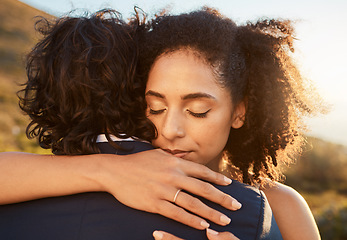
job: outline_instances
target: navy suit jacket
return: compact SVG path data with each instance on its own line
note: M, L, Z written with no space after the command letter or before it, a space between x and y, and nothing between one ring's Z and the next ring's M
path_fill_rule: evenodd
M54 197L0 206L0 239L9 240L30 239L37 240L110 240L125 239L136 240L153 239L152 234L153 230L163 230L174 234L179 237L190 240L195 240L207 239L205 231L197 230L157 214L148 213L127 207L118 201L110 194L103 192L92 192L60 197ZM257 189L248 185L235 181L228 186L215 186L239 200L243 206L239 211L230 211L214 203L201 199L210 206L224 213L233 220L229 225L224 227L211 223L211 228L218 231L230 231L242 240L253 239L282 239L281 235L265 195ZM130 148L132 153L152 149L150 144L142 142L133 142L125 141L119 143L125 148ZM114 149L107 143L98 143L102 153L127 154L130 152Z

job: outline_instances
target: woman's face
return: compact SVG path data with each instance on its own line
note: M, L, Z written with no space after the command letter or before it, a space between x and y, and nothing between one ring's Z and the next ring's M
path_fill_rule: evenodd
M231 127L238 128L242 126L242 122L239 115L244 111L244 107L236 107L234 114L232 111L232 103L229 91L218 84L211 67L198 57L191 51L185 50L182 50L167 54L161 56L155 61L149 74L146 90L146 100L148 104L147 113L148 117L155 125L158 131L158 138L153 141L154 146L161 148L174 155L181 158L206 165L213 169L217 169L224 148L228 139L229 133Z

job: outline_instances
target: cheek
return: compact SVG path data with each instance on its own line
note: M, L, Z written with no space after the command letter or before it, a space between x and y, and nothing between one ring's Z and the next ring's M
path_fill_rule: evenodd
M190 136L194 136L194 140L199 144L202 151L208 151L210 152L212 147L215 151L218 149L223 149L228 139L229 135L230 127L220 125L220 122L212 121L214 122L206 123L202 124L197 126L197 125L191 127L188 133Z
M204 124L201 129L199 135L200 139L204 139L204 145L214 149L214 151L220 151L215 154L219 154L224 148L227 142L229 135L231 126L230 125L230 120L224 118L220 119L218 118L208 124ZM201 130L205 128L205 131Z
M164 140L159 133L157 138L152 140L151 143L154 147L161 148L167 148L167 145L165 145L166 142Z
M163 148L163 147L166 148L167 146L167 139L166 141L162 134L163 129L162 129L164 122L163 118L159 115L160 116L149 115L148 118L153 123L157 130L158 135L156 136L158 137L152 140L152 145L156 147Z
M158 119L147 113L147 117L154 125L157 130L158 134L158 136L160 136L160 132L161 132L160 126L158 122ZM153 139L155 140L152 140L152 141L153 146L156 140L157 142L157 139Z

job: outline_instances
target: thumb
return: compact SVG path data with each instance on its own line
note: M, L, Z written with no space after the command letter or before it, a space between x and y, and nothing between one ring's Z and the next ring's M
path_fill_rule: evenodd
M206 232L207 236L209 240L239 240L238 238L231 233L229 232L218 232L208 228L207 227Z

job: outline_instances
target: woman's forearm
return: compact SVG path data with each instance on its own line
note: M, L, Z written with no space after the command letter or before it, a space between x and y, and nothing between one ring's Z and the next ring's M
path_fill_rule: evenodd
M69 156L40 155L23 153L0 153L0 204L6 204L47 197L58 196L95 191L104 191L108 192L125 205L137 209L160 214L198 229L205 229L208 225L203 217L221 225L229 224L230 220L223 214L209 207L195 197L191 196L189 192L198 195L232 210L240 209L241 205L234 199L216 188L206 181L222 185L229 185L231 180L209 169L205 166L175 157L161 150L152 150L129 155L97 154L93 155ZM172 203L179 188L187 192L181 192L177 199L176 205Z
M66 195L83 192L94 191L102 191L101 186L95 179L95 176L98 172L98 160L95 155L75 156L65 156L41 155L25 153L9 152L0 153L0 193L0 204L6 204L46 197Z

